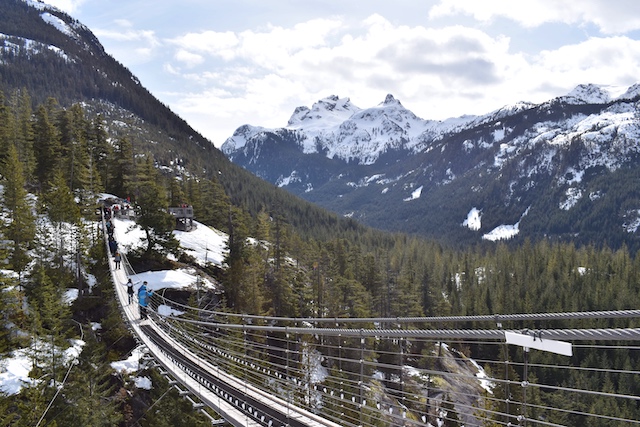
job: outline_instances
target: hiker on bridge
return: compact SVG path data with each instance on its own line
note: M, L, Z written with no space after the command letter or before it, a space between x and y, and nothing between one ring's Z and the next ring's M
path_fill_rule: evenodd
M153 291L149 291L147 288L147 281L144 281L142 285L138 291L138 299L140 314L140 319L147 319L148 315L148 310L149 298L153 295Z
M110 237L113 237L114 231L114 226L112 221L111 220L107 220L105 225L106 225L107 232Z
M134 294L134 286L140 282L133 283L131 278L129 278L126 284L127 288L128 300L128 304L130 304L133 302Z
M118 248L118 244L116 240L111 236L110 235L108 243L110 252L112 256L115 256L115 252L116 253Z

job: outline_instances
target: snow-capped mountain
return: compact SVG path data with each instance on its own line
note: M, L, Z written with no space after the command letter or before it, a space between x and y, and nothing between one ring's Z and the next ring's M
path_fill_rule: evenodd
M246 125L239 128L222 146L222 150L232 159L237 152L243 151L246 156L246 149L251 146L252 139L259 138L266 132L276 133L281 132L295 135L302 152L308 154L323 152L329 157L364 165L375 163L382 153L392 150L409 148L416 150L421 142L473 120L474 116L468 116L443 122L423 120L407 109L389 93L384 101L376 107L361 109L353 105L348 98L340 98L333 95L318 101L310 108L304 106L296 108L286 127L281 130L263 128Z
M638 226L640 222L640 187L638 162L640 149L640 85L622 88L586 84L580 85L567 94L540 104L521 102L481 116L465 116L444 121L425 120L416 116L391 95L375 107L363 109L354 106L349 99L332 96L320 100L311 107L297 107L286 127L273 129L244 125L221 148L229 158L262 178L346 216L357 218L370 225L382 228L441 237L451 241L554 236L586 243L638 246Z

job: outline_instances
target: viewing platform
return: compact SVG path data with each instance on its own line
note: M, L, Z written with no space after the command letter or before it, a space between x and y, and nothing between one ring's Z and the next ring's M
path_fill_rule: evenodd
M175 217L176 221L175 229L182 231L192 231L195 227L193 220L194 216L193 211L193 207L189 205L183 205L179 207L169 207L169 213Z

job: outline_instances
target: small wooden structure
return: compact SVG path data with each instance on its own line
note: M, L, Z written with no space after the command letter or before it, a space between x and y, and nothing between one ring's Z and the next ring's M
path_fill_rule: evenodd
M189 205L183 205L179 207L169 207L169 213L175 217L176 221L175 229L182 231L192 231L195 227L193 221L193 207Z

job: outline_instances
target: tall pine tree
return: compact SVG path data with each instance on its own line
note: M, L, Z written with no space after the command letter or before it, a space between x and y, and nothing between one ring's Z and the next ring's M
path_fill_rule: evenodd
M175 227L175 220L173 216L168 213L168 201L165 188L163 187L161 177L154 165L154 159L148 155L140 173L140 179L138 183L138 187L139 197L136 199L139 211L138 223L145 233L147 241L147 247L146 251L147 255L151 255L155 253L165 254L169 252L175 252L178 247L178 243L173 235L173 231Z
M139 188L139 184L136 188L134 179L136 165L135 163L133 146L128 138L121 138L116 142L113 163L110 168L111 172L111 178L106 189L107 191L112 192L116 195L122 197L136 197L140 195Z
M25 179L21 162L19 160L17 151L14 145L10 143L3 166L3 180L4 188L3 201L9 223L5 232L6 238L12 242L9 259L13 269L18 272L20 278L23 271L30 261L28 250L35 236L35 218L27 198L27 193L25 189Z
M46 190L50 187L47 186L52 182L57 170L60 168L60 157L61 153L59 136L57 130L50 120L48 111L45 107L41 105L36 112L36 120L34 130L34 145L36 156L36 177L41 189Z
M14 92L11 103L12 112L14 117L13 136L13 142L17 149L19 158L23 165L26 180L28 184L33 184L36 161L34 149L34 135L31 100L25 88Z
M13 131L14 125L13 116L9 107L6 104L4 94L0 89L0 161L3 161L6 152L13 139ZM0 173L2 173L1 169Z
M108 136L103 123L101 116L97 116L92 120L88 134L88 148L90 155L90 175L89 179L90 183L90 188L97 192L102 191L109 187L110 165L113 149L108 140Z

